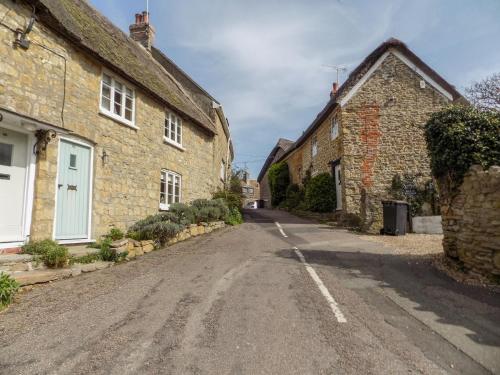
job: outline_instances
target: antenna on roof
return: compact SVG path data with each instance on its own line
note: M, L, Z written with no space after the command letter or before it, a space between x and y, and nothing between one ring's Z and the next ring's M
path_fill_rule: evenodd
M347 67L343 65L329 65L323 64L322 66L335 70L336 70L336 80L337 86L339 83L339 73L341 72L345 72L347 71Z

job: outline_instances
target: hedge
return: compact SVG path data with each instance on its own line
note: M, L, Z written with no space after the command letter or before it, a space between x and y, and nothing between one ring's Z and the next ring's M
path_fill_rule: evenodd
M286 198L286 192L290 182L289 170L287 162L280 162L272 165L269 169L268 175L269 185L271 193L271 203L273 207L279 206Z
M314 212L332 212L336 203L336 191L333 177L327 173L323 173L311 178L306 187L305 196L306 202L308 209Z
M452 191L460 186L466 173L472 165L480 165L485 169L493 165L500 165L500 112L481 111L472 107L464 106L453 106L433 114L427 123L425 131L428 149L430 154L432 171L435 177L442 181L447 181L448 186Z

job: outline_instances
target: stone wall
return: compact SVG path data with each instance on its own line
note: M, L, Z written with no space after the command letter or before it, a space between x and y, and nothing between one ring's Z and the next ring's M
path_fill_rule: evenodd
M382 226L382 209L381 200L388 198L388 190L395 175L405 173L419 175L423 178L431 179L430 161L428 156L424 132L424 126L431 114L443 108L447 103L447 99L428 84L421 88L421 77L391 53L380 66L342 110L343 135L342 140L344 153L342 163L344 175L344 191L346 207L349 213L359 214L365 230L377 233Z
M165 106L136 87L135 122L138 129L131 128L99 113L100 82L104 66L98 61L79 50L40 23L35 23L35 27L28 37L33 41L28 49L13 48L14 33L0 26L0 106L23 115L63 127L72 132L71 138L87 141L94 149L94 176L91 236L97 237L107 232L114 226L125 229L137 220L159 211L160 171L166 169L179 173L182 177L182 201L187 202L197 198L209 198L216 189L224 187L220 177L220 164L223 159L229 169L230 163L226 160L228 140L220 122L216 120L217 136L211 135L185 118L183 122L183 151L163 142ZM55 205L55 180L57 172L58 139L49 144L45 157L37 159L34 207L31 235L33 239L52 237ZM10 13L5 22L14 29L25 26L32 10L12 2L1 2L0 14ZM101 158L104 150L108 156L105 164Z
M450 198L442 184L439 185L442 198L442 218L444 237L443 243L445 254L449 257L460 261L471 273L500 277L500 166L492 166L486 172L479 166L473 166L466 175L458 193Z
M343 214L359 215L365 231L378 232L382 225L382 209L381 200L389 198L388 190L395 175L407 173L418 175L425 180L431 178L430 166L424 133L424 127L431 113L439 110L448 104L448 100L427 83L424 88L420 87L421 77L391 53L344 107L335 109L308 138L300 148L287 157L291 169L294 182L299 180L296 176L301 169L302 176L309 167L313 176L323 172L332 173L331 161L341 160L342 199ZM334 115L339 121L339 137L331 140L331 126ZM318 145L317 155L313 157L311 153L311 144L313 137L317 137ZM301 167L297 167L297 159L301 159Z

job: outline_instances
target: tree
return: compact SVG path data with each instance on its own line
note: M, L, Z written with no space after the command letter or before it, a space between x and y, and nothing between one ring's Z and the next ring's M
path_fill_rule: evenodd
M500 73L496 73L479 82L474 83L471 87L466 89L466 95L469 101L475 106L480 109L485 110L491 110L500 111Z

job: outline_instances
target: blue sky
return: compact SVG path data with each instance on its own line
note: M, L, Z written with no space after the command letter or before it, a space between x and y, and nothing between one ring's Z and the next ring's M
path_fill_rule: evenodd
M236 166L242 167L246 164L255 178L265 159L279 137L295 140L312 121L328 100L331 85L335 78L335 72L324 65L345 65L349 71L341 76L341 83L363 58L380 43L390 37L401 39L421 58L461 92L473 82L500 70L500 0L209 0L150 0L151 21L157 30L156 46L161 49L222 103L229 119L236 152ZM92 4L127 33L135 13L146 9L146 0L91 0Z

